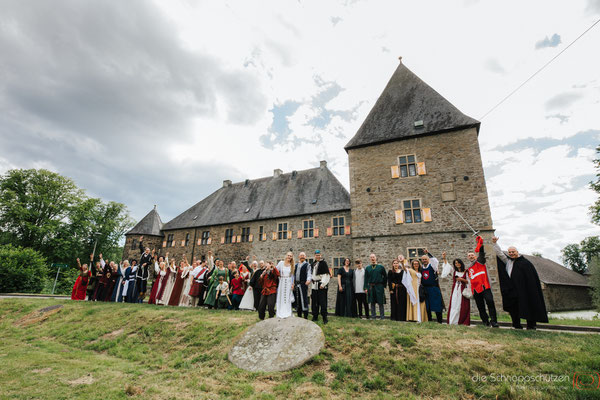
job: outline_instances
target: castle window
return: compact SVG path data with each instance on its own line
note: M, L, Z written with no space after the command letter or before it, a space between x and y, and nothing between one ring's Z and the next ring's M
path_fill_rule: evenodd
M210 237L210 231L203 231L202 233L201 240L201 244L204 245L208 244L208 241Z
M418 223L422 222L421 208L420 200L404 200L403 203L404 219L404 223Z
M337 217L332 218L332 235L335 236L343 236L345 233L345 228L344 226L345 218L341 216Z
M312 220L304 220L303 223L303 238L313 238L314 236L314 220L310 219Z
M343 257L334 257L333 259L332 257L333 272L333 276L337 276L338 269L342 267L343 267L344 262L345 258Z
M415 155L405 155L398 158L399 162L400 176L401 177L417 176L417 168Z
M421 257L421 256L425 254L425 252L423 248L407 248L408 259L411 260L417 259Z
M174 234L168 234L167 239L166 247L172 247L173 245L174 238Z
M232 243L233 231L233 229L226 229L225 234L225 243L228 244Z
M279 223L278 226L278 230L277 235L279 240L286 239L288 239L288 223Z
M241 241L242 242L249 242L250 231L250 227L244 227L246 228L242 228Z
M137 247L137 243L135 239L132 239L131 246L131 250L135 250Z
M190 238L190 234L188 233L187 233L185 238L185 242L184 246L186 246L187 247L189 243Z
M264 231L264 226L259 226L259 240L261 241L265 241L266 239L266 235Z

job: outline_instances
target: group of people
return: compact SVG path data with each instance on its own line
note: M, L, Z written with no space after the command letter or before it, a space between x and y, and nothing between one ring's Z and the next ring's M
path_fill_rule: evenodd
M486 263L483 239L478 235L475 249L467 254L467 265L458 258L449 263L445 251L441 255L442 267L440 272L440 261L426 249L419 259L408 260L401 254L391 262L389 271L377 261L376 254L371 254L367 267L358 259L353 262L347 257L335 276L317 249L314 255L314 261L310 264L304 252L299 253L297 263L292 252L287 253L284 259L276 263L246 259L239 264L232 260L226 268L223 260L215 259L209 250L207 259L189 261L185 255L178 265L167 256L156 256L155 251L143 246L143 237L140 238L140 260L125 261L120 265L112 261L106 263L101 254L93 269L77 260L80 272L73 288L72 299L96 301L143 302L148 288L149 271L153 270L155 278L148 297L148 304L179 306L204 306L211 308L257 310L260 320L267 316L283 318L292 316L295 307L298 317L309 318L309 307L314 322L321 316L324 323L328 321L327 300L328 286L331 279L338 279L335 315L349 317L369 318L384 318L385 288L388 288L392 320L421 322L432 321L443 322L442 313L446 308L438 280L452 278L452 288L447 310L446 323L470 325L470 299L474 298L482 321L486 326L498 327L496 310ZM505 311L510 312L514 329L522 329L520 319L526 319L528 329L536 329L536 322L548 322L539 278L532 264L513 247L509 247L507 255L502 251L495 236L491 242L500 261L498 267L500 288ZM93 267L93 255L89 262Z

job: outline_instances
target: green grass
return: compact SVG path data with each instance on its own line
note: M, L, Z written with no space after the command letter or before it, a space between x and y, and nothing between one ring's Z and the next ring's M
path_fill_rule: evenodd
M283 373L251 373L239 369L227 361L227 354L237 337L258 320L255 313L178 308L131 304L77 302L49 299L1 299L0 304L0 399L199 399L230 398L283 399L326 398L555 399L600 398L600 390L573 390L572 377L575 372L600 371L600 335L500 330L482 327L451 327L430 323L424 324L355 320L332 317L328 325L323 326L326 347L306 365ZM33 311L54 304L64 304L64 308L44 321L20 327L19 320ZM509 377L564 376L560 382L501 382L502 376Z

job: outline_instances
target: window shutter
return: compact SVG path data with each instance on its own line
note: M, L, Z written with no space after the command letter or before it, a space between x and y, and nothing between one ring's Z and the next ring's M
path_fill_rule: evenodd
M423 217L423 221L426 222L431 222L432 220L431 208L423 208L422 211Z
M404 219L403 210L396 210L395 213L395 222L396 224L400 224L404 223Z
M417 171L418 175L426 175L426 171L425 164L424 162L418 162L417 165Z
M250 243L251 242L253 241L253 236L254 235L250 234L248 239Z
M225 237L221 237L221 244L224 244L225 242Z
M314 237L318 237L319 235L319 230L320 229L316 228L314 230Z
M287 232L287 237L288 239L292 239L292 232L293 231L289 230Z
M167 244L167 242L165 241L163 241L162 247L165 248Z
M184 247L185 245L185 240L182 240L181 243L181 247Z
M351 233L350 228L351 230L350 225L346 225L344 229L345 233L345 235L350 235Z
M272 232L272 240L276 241L277 239L277 232Z
M231 238L231 243L236 243L236 237L234 234Z
M237 239L236 242L239 243L241 242L241 235L237 235Z
M207 240L207 244L210 245L212 242L212 238L208 238Z
M201 239L199 239L198 238L197 243L198 246L201 245Z
M391 167L391 177L394 179L399 178L399 167L398 165L394 165L392 166Z
M332 236L333 234L333 232L332 227L328 227L327 230L327 236Z
M297 238L300 239L303 237L303 232L302 230L298 230L297 233Z
M172 240L171 245L171 247L175 247L175 240Z

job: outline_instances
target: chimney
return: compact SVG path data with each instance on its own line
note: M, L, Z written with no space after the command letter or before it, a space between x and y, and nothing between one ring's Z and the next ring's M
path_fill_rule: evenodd
M224 188L228 187L232 185L232 181L230 180L224 180L223 182L223 186Z
M402 63L402 56L399 56L398 59L399 59L399 63Z
M158 209L157 208L157 205L154 205L154 210Z
M327 161L323 160L321 160L320 163L320 168L328 167L327 166Z
M284 172L280 169L274 169L274 173L273 175L274 177L278 177Z

